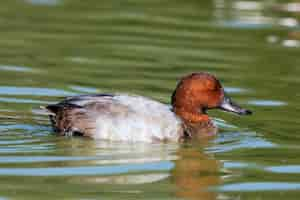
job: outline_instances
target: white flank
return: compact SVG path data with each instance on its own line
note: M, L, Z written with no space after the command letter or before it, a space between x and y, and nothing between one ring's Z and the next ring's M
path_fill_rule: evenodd
M117 95L109 100L111 104L109 112L99 113L96 122L96 131L93 137L99 139L103 139L112 141L151 142L158 140L178 141L179 138L182 133L181 120L171 111L169 106L153 100L139 96Z

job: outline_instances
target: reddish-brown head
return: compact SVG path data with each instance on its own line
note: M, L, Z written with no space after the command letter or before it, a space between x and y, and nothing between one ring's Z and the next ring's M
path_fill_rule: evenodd
M226 97L223 89L220 83L213 75L206 73L193 73L182 78L178 84L172 96L172 105L175 113L179 116L185 120L192 122L198 122L210 120L206 114L206 109L219 108L240 114L250 114L250 111L241 108L235 104L227 97Z

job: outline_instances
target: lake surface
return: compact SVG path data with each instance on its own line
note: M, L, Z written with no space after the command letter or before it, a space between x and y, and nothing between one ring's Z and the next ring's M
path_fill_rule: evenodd
M300 83L300 1L242 1L230 0L198 1L190 0L182 1L158 0L146 1L130 0L126 1L68 0L3 0L0 7L0 193L0 199L179 199L191 200L196 199L214 200L245 199L300 199L300 95L299 91ZM85 93L108 92L122 92L148 96L165 103L170 103L170 96L179 78L189 72L205 71L215 74L222 82L230 96L242 105L254 111L254 116L241 117L219 111L210 111L220 129L218 137L195 144L139 144L111 143L83 138L58 137L54 135L47 117L40 112L40 107L60 100L65 96Z

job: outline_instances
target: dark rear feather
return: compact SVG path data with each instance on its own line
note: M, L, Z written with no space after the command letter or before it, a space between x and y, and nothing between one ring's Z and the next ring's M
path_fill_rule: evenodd
M70 97L65 98L64 100L56 104L51 104L45 107L49 112L49 117L51 121L54 131L62 135L82 135L87 136L91 134L95 128L95 121L94 112L86 112L87 106L92 107L96 110L103 107L103 105L97 101L103 97L112 97L115 95L107 94L97 94L93 95L82 95ZM85 105L81 105L81 103L88 100L92 100Z
M46 107L47 110L55 114L59 113L62 110L67 108L71 109L72 108L82 108L84 107L75 104L69 103L66 101L56 104L51 104L47 106Z

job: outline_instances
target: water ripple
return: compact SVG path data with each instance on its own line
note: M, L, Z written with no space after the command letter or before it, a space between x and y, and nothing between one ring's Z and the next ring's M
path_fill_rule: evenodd
M276 144L266 140L266 139L259 137L253 132L244 132L241 131L237 132L227 132L221 135L219 133L219 137L214 141L215 145L212 147L206 148L211 152L216 152L214 153L221 152L225 152L232 151L237 149L241 149L268 148L273 148L277 146Z
M69 96L77 94L75 93L59 89L45 88L24 87L5 86L0 86L0 94L3 95L23 95L42 96Z
M58 5L61 1L62 0L24 0L27 2L34 5L43 5L50 6L54 6Z
M167 171L171 170L174 166L173 162L165 161L155 163L135 164L130 164L106 166L91 166L69 167L58 167L36 168L0 168L0 175L17 176L73 176L94 175L110 175L128 173L136 172L143 171L141 172L152 171Z
M0 65L0 70L7 71L23 72L32 72L33 70L31 68L23 66L16 66L4 65Z
M38 104L48 104L53 102L48 101L36 100L30 99L16 98L0 97L0 102L15 103L23 103Z
M251 100L253 101L248 101L248 104L252 105L261 106L283 106L287 105L287 103L282 101L274 100Z
M300 165L286 165L284 166L275 166L264 168L268 171L275 173L300 173Z
M225 192L249 192L268 191L275 191L294 190L299 190L300 188L300 183L279 182L247 182L245 183L241 183L227 184L217 188L216 190L218 191Z

